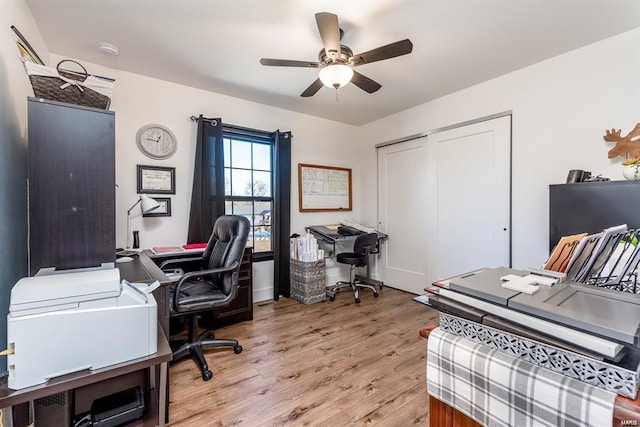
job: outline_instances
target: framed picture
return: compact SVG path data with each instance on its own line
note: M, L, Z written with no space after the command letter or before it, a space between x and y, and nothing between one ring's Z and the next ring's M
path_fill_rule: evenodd
M137 193L168 194L175 194L175 168L171 167L166 167L142 165L137 165Z
M154 200L158 202L160 206L154 210L150 212L142 215L145 217L164 217L171 216L171 198L153 197Z

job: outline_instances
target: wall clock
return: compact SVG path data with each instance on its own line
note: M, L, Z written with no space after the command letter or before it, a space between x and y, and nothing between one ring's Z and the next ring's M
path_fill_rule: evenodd
M175 135L167 128L161 125L155 124L150 124L140 128L136 136L136 143L141 152L152 159L162 160L170 157L177 151L177 141Z

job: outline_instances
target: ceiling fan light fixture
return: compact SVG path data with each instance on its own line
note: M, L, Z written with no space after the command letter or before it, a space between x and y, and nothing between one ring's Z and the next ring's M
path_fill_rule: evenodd
M354 72L350 66L343 64L332 64L320 70L319 77L323 84L328 87L337 89L344 86L350 82L353 76Z

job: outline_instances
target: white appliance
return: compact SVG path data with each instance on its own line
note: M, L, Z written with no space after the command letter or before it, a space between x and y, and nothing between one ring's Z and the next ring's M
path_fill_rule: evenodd
M12 289L8 320L7 340L9 349L14 351L8 357L8 388L20 389L43 383L52 378L87 369L97 369L153 354L157 351L157 304L151 292L158 285L132 284L125 281L120 282L120 274L117 268L55 272L39 272L37 276L20 279Z

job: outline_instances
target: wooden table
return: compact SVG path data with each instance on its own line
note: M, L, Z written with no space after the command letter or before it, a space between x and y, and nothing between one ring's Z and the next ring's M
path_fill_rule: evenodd
M101 386L111 380L117 380L134 373L149 370L148 385L145 390L145 411L142 419L132 425L155 426L164 426L167 394L167 365L172 356L170 346L162 329L158 327L157 332L158 349L154 354L92 371L87 370L70 374L52 379L43 384L17 390L8 389L6 378L0 383L0 408L13 407L14 411L15 426L20 427L28 425L29 402L69 391L102 389L103 396L115 392ZM55 425L44 421L40 420L39 425ZM155 384L159 374L159 385ZM90 387L97 384L99 387ZM102 397L96 394L95 398Z
M481 425L468 416L447 404L429 395L430 411L430 425L441 427L481 427ZM633 425L640 426L640 392L634 400L618 395L615 400L612 427L618 427L624 425ZM428 339L429 333L438 325L425 328L420 331L420 335Z

